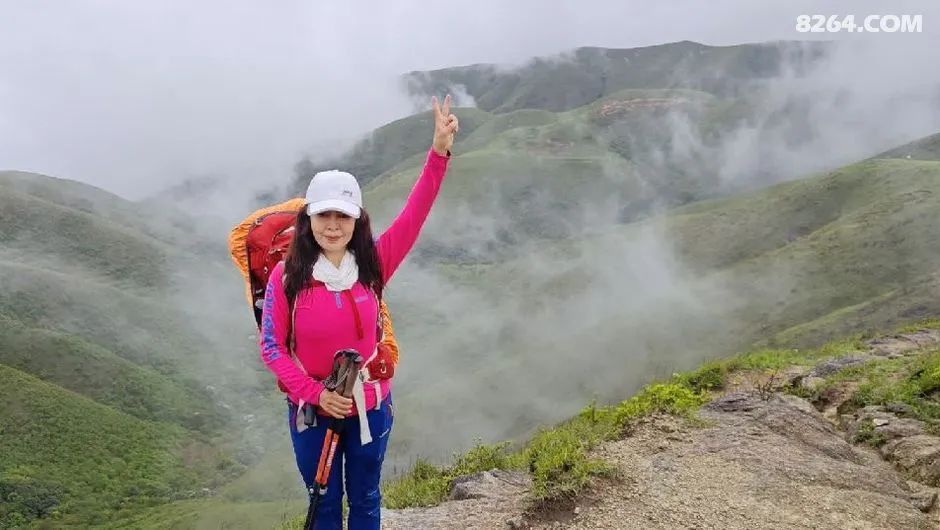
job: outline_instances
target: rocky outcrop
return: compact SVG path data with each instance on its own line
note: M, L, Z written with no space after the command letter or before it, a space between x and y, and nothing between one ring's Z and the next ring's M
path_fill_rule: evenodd
M940 528L937 487L940 483L940 439L932 433L940 430L911 416L910 405L896 403L839 414L840 406L852 397L859 384L851 381L828 386L820 404L822 412L805 399L772 390L798 386L815 389L826 377L876 359L914 355L940 343L940 331L926 330L867 342L865 350L821 362L810 369L788 369L768 393L766 385L737 386L700 409L696 423L670 416L654 416L639 421L623 439L600 445L593 454L613 467L615 479L601 479L578 498L533 510L527 499L530 483L526 474L493 471L454 481L449 501L437 507L385 511L384 529L418 528L541 529L553 528L733 529L822 528L919 529Z
M890 407L866 407L850 415L843 415L843 421L850 439L876 447L883 458L892 463L907 477L928 486L940 486L940 437L930 433L932 429L924 422L916 419L902 417L907 411L906 405Z
M928 329L930 330L920 330L908 333L903 333L888 337L869 340L866 344L874 355L889 357L917 354L924 348L935 346L940 343L940 330Z
M503 528L522 527L527 494L531 485L531 480L527 473L493 470L458 479L453 482L449 501L438 506L426 508L412 508L397 510L383 510L383 529L448 529L459 528L484 530Z
M908 333L902 333L887 337L869 340L864 343L866 351L858 351L836 358L824 360L809 370L795 373L785 382L790 386L800 386L807 389L814 390L826 378L848 368L861 365L874 360L889 358L897 358L914 355L919 355L924 349L940 345L940 330L919 330Z
M690 425L684 420L668 416L658 416L642 420L626 438L602 446L595 454L616 468L621 480L600 481L556 520L526 516L525 491L527 483L523 475L500 472L484 473L456 483L451 497L461 499L428 509L388 511L386 528L660 528L738 529L819 528L937 529L936 490L911 481L872 450L852 444L846 434L824 418L809 402L793 396L777 394L765 401L757 392L740 392L724 396L703 407L699 415L706 427ZM882 424L888 431L906 435L917 430L908 421Z

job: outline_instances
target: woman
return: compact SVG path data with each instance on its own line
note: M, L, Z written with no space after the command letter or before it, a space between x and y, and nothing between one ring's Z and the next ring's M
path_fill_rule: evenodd
M350 348L369 358L379 339L375 324L384 287L414 244L437 195L445 174L458 121L451 112L449 94L441 105L432 97L435 124L432 145L422 172L398 217L378 239L373 239L369 218L362 206L360 188L354 176L340 171L320 172L312 178L306 194L306 208L299 212L294 226L295 235L284 261L271 272L262 312L261 355L266 365L288 391L290 431L298 468L308 489L312 487L329 417L343 418L347 424L336 454L326 494L320 499L316 514L317 528L342 528L343 474L349 501L348 529L380 529L380 481L381 469L392 423L391 379L365 385L360 404L324 388L322 381L331 374L334 352ZM305 402L315 406L319 419L312 428L298 429L298 410ZM292 333L293 358L287 348Z

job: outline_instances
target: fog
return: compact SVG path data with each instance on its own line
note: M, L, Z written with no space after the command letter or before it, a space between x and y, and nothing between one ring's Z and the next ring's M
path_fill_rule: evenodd
M239 196L245 188L264 188L285 178L301 154L330 154L371 129L413 111L412 102L401 93L397 77L404 72L486 62L514 65L538 55L549 55L581 46L634 47L688 39L716 45L784 39L827 38L869 42L882 56L900 48L926 50L937 8L933 2L894 2L889 12L925 15L924 33L860 35L795 32L795 17L801 13L885 13L884 3L795 1L637 2L480 2L466 8L409 1L385 5L363 2L328 3L293 0L272 5L242 1L120 3L116 1L70 1L5 2L0 8L0 168L33 171L87 182L136 200L192 177L217 176L231 182L229 195ZM907 78L933 74L932 69L905 69L906 61L895 65ZM848 80L840 74L829 81Z

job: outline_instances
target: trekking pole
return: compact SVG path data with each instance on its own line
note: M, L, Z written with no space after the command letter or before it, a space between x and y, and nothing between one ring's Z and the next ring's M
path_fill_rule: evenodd
M319 460L314 486L310 487L308 491L310 498L307 515L304 525L304 530L312 530L315 523L316 512L320 497L326 493L333 459L340 440L340 436L345 426L345 419L332 418L326 432ZM340 350L335 354L333 371L328 379L324 381L324 385L328 390L335 391L339 386L341 395L348 398L352 395L353 387L363 360L360 354L354 350Z

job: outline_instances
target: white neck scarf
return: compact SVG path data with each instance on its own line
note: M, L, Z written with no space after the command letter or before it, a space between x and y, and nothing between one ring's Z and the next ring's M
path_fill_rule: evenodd
M358 265L353 254L347 250L338 268L321 253L313 268L313 279L323 282L330 291L342 291L350 289L359 279Z

